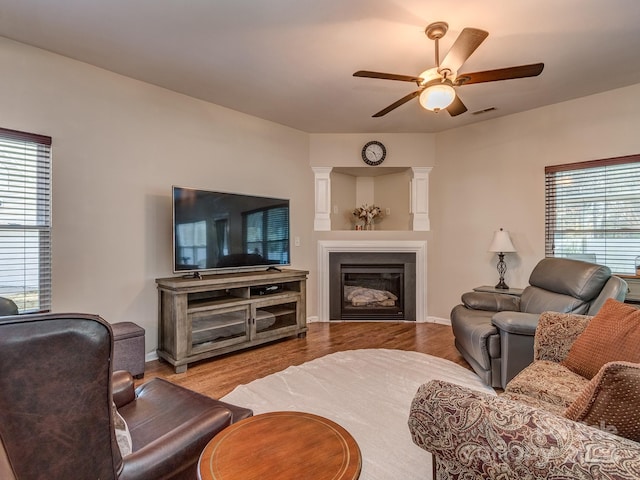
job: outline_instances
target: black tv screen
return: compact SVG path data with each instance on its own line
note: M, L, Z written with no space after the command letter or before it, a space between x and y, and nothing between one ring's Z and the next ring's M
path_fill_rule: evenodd
M173 186L173 221L174 273L242 269L259 269L290 264L290 256L289 199L283 199L201 190Z

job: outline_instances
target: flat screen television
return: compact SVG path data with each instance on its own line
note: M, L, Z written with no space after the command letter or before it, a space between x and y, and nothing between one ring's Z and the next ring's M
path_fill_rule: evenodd
M290 265L289 199L283 199L194 189L174 186L172 194L173 204L173 255L174 273L190 273L197 274L201 272L219 273L234 270L255 270Z

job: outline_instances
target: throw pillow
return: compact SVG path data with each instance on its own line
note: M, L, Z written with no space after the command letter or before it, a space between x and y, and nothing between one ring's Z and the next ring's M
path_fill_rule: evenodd
M132 453L132 441L128 426L125 420L119 413L114 402L112 402L112 411L116 438L122 458Z
M612 362L606 364L590 382L577 399L564 412L565 417L638 442L640 441L640 365L626 362Z
M570 370L588 379L592 379L604 364L613 361L623 361L635 363L640 363L640 350L638 346L640 342L640 310L634 307L612 299L608 299L597 314L591 320L581 335L576 339L563 363Z

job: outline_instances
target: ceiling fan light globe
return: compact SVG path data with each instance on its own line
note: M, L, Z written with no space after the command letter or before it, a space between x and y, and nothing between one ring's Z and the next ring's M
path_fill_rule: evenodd
M440 84L432 85L428 87L420 94L419 101L422 107L428 110L436 112L449 106L455 100L455 89L450 85L442 83Z

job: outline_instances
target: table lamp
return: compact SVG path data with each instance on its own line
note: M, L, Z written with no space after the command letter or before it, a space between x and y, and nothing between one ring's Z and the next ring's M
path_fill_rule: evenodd
M506 272L506 264L504 261L504 254L507 252L517 252L511 240L508 232L500 228L500 230L494 232L494 236L488 251L497 253L499 258L497 265L497 270L499 274L499 283L494 287L497 289L509 289L509 286L504 281L504 275Z

